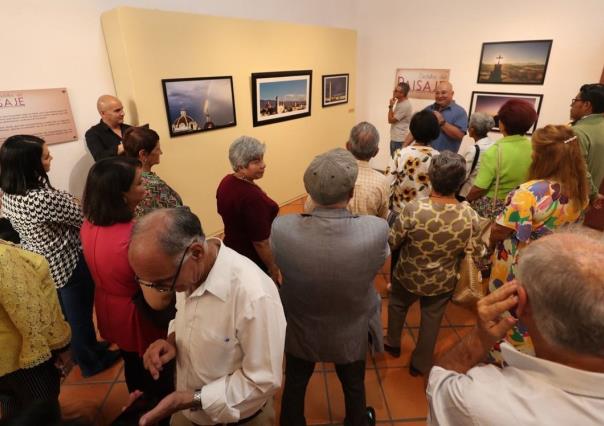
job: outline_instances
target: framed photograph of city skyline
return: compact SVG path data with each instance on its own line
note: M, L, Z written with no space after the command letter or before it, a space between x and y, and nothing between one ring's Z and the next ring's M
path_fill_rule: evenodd
M310 116L311 112L312 70L296 71L256 73L251 74L253 122L254 127Z
M554 40L533 40L529 41L483 42L480 60L477 83L543 85L553 41Z
M334 74L330 75L322 75L322 106L325 107L332 106L340 104L344 104L348 102L349 80L349 74Z
M541 106L543 95L539 94L506 93L473 91L471 99L469 114L470 115L476 112L486 113L494 118L496 124L492 131L499 132L498 121L496 117L499 110L504 103L511 99L518 99L526 101L534 107L537 114L539 114ZM527 134L532 134L537 125L537 120Z
M223 128L227 127L236 126L236 117L232 76L222 76L220 77L206 77L171 79L163 79L162 84L170 136L173 137Z

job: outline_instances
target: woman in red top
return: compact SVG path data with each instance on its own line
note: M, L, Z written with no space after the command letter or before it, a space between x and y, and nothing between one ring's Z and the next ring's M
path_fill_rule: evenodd
M235 140L229 148L229 159L234 172L224 177L217 190L217 209L222 218L224 225L224 242L229 247L252 260L276 282L280 282L280 273L275 261L269 244L269 240L272 223L280 208L254 181L263 177L266 165L263 160L265 145L256 139L248 136L242 136Z
M81 239L85 259L95 282L95 305L98 329L102 337L119 347L123 357L126 382L130 393L138 389L149 396L162 398L173 390L173 377L170 377L170 371L165 370L158 382L154 382L151 376L144 368L142 356L149 345L157 339L165 338L167 334L167 326L158 325L152 318L143 314L144 310L135 305L135 300L142 299L135 275L129 264L127 254L131 231L134 223L132 219L136 206L145 197L145 190L141 178L141 164L137 159L122 157L112 157L95 163L88 175L83 198L83 211L86 218L81 228Z

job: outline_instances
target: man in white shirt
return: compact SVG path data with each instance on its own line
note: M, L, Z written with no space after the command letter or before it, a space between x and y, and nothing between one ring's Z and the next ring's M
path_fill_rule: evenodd
M393 91L393 97L389 100L387 120L391 126L390 135L390 154L393 158L395 150L401 149L406 138L409 133L409 125L413 112L411 103L407 97L410 88L409 84L405 82L401 82L396 85Z
M428 424L435 425L604 425L604 270L604 243L601 235L560 233L541 238L525 248L519 261L515 282L508 283L478 302L479 321L476 329L437 362L428 379L427 395L430 407ZM506 365L501 369L493 365L475 365L484 359L489 349L506 334L517 319L506 312L515 310L516 315L526 326L534 344L536 356L525 355L517 351L508 343L500 344Z
M144 356L145 366L155 378L164 364L176 357L176 391L163 399L156 407L141 418L140 425L148 425L179 411L172 419L172 425L203 425L220 424L271 425L275 422L271 399L281 384L283 355L286 323L278 292L272 280L251 261L227 247L218 239L205 239L199 219L186 208L157 210L141 218L134 228L129 250L129 260L137 276L147 302L155 309L161 308L176 290L176 317L170 324L167 340L159 340L150 345Z

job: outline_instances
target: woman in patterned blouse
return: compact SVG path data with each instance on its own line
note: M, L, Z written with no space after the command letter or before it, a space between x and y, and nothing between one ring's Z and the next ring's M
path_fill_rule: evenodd
M127 156L138 159L142 165L142 179L146 192L145 197L138 205L135 212L135 216L139 217L144 215L155 209L162 208L169 208L178 207L183 205L181 198L177 192L175 191L156 174L151 171L152 167L160 163L160 158L162 151L160 146L159 135L153 130L146 127L130 127L124 134L123 142L124 150Z
M400 213L403 209L405 204L415 199L423 199L429 196L431 189L428 172L432 157L440 153L429 145L440 134L440 130L437 119L432 112L423 110L414 114L411 120L409 129L415 141L412 145L403 148L395 152L387 173L392 179L391 186L390 207L393 212Z
M465 179L465 159L460 155L446 150L433 158L428 173L433 188L429 198L408 202L390 231L389 243L392 250L400 249L400 256L396 264L392 280L392 289L388 306L388 332L384 349L395 357L400 356L400 345L401 335L408 310L416 301L420 300L421 312L420 329L416 347L412 355L409 369L411 375L425 374L431 368L434 348L444 310L454 291L458 278L459 263L464 254L464 249L471 235L479 239L479 223L478 216L467 202L461 203L455 198L455 194ZM475 244L476 252L481 251L481 245Z
M585 163L578 140L571 129L562 125L548 125L537 130L532 137L532 161L528 174L528 181L522 184L508 195L505 204L505 209L497 219L490 236L491 244L494 248L493 263L488 290L493 291L505 283L515 278L515 270L522 248L532 241L550 233L562 226L574 223L579 221L588 205L588 191L589 187ZM532 345L525 326L519 322L508 334L508 341L519 350L529 354L533 353ZM498 359L499 353L493 350L493 355Z
M2 215L8 218L20 237L22 247L45 257L49 263L51 274L57 288L62 310L72 330L72 348L75 360L79 365L83 376L87 377L99 373L119 359L119 353L115 351L108 351L105 343L97 342L92 317L92 312L94 293L94 283L84 260L80 246L79 232L83 217L80 205L72 195L64 191L57 190L52 187L47 176L52 158L43 139L28 135L16 135L8 138L0 150L0 187L4 193L2 197Z

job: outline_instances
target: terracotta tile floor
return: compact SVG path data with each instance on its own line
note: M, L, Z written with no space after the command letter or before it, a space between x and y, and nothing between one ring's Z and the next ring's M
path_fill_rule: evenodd
M417 338L419 319L419 308L417 303L409 312L405 329L402 338L402 354L400 358L394 358L387 354L380 354L368 357L365 382L368 404L375 408L379 425L403 425L408 426L425 425L427 410L423 379L410 376L408 372L409 359ZM60 399L66 417L83 417L96 426L109 425L118 414L127 398L127 391L124 379L122 362L95 377L83 379L76 366L62 385ZM344 404L342 391L333 366L329 363L318 363L309 385L306 397L306 416L308 424L319 425L342 424L344 416ZM446 311L436 348L437 353L457 342L470 328L474 323L474 316L465 310L450 304ZM385 331L387 316L387 303L388 293L385 287L389 281L389 260L375 280L376 289L383 296L382 313L382 322ZM304 197L288 204L280 209L280 214L302 212ZM275 408L279 413L281 392L277 392Z

